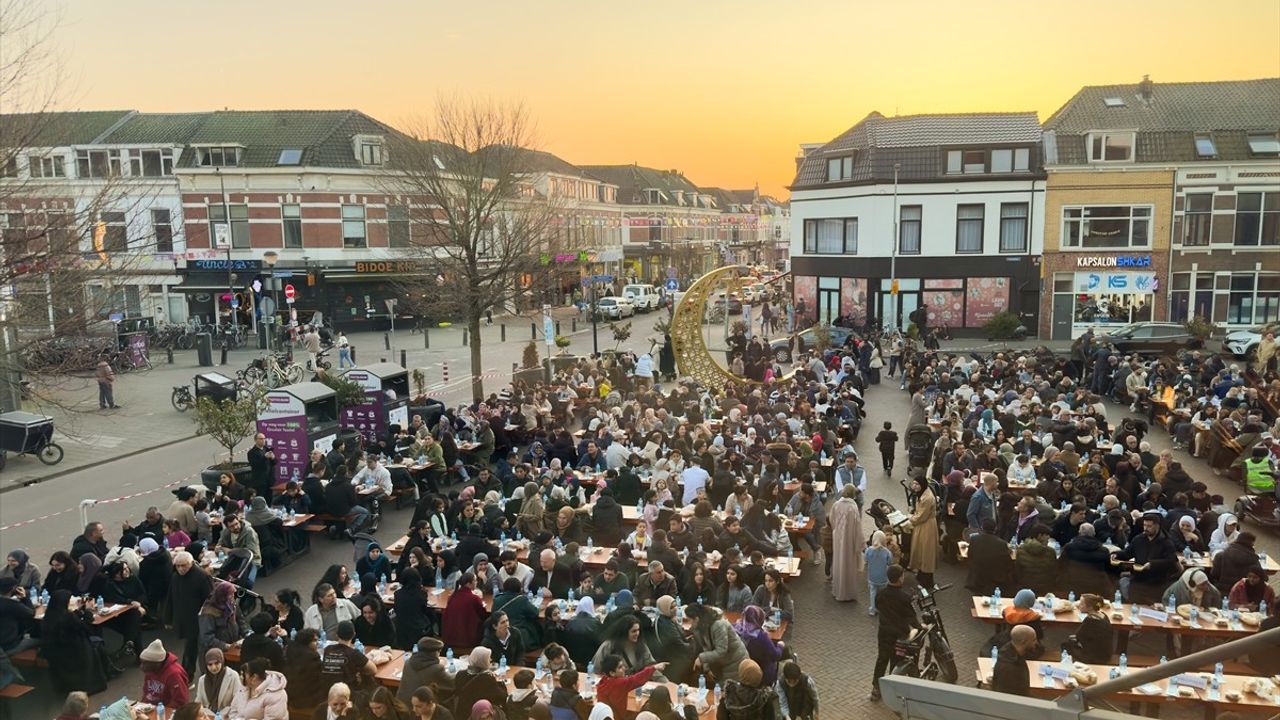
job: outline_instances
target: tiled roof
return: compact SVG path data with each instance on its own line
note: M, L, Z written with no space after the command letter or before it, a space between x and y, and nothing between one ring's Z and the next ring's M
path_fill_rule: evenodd
M856 183L893 177L893 164L900 164L899 178L903 180L935 178L943 166L941 152L946 148L969 145L986 146L1010 144L1039 145L1041 131L1036 112L1020 112L915 115L887 118L873 111L864 119L826 144L809 152L803 160L792 184L792 189L825 184L828 159L833 156L854 154L854 175L842 182Z
M1084 87L1044 123L1045 130L1054 130L1059 135L1084 133L1093 130L1118 129L1145 131L1181 131L1280 130L1280 78L1242 81L1167 83L1150 82L1150 100L1144 100L1140 92L1141 83ZM1109 108L1107 98L1116 98L1124 104Z
M160 144L185 145L193 132L208 117L208 113L136 113L127 120L102 138L100 142L108 144Z
M0 147L53 147L93 143L102 135L134 111L127 110L103 111L63 112L0 115Z
M607 183L618 186L618 202L622 204L640 204L644 202L644 189L658 189L668 193L675 191L690 192L698 192L698 188L680 173L672 170L658 170L632 164L634 165L585 165L579 167L589 176Z
M301 149L303 153L300 164L321 167L360 167L351 145L352 136L360 134L390 135L396 131L355 110L319 111L285 110L281 111L219 111L206 114L205 118L185 140L190 145L241 145L245 147L240 163L241 167L275 167L281 151L287 148ZM189 167L198 162L195 153L185 154L181 166Z

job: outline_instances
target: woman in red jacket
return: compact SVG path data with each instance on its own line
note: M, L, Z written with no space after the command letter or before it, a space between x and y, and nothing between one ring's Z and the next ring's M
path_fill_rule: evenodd
M471 648L481 644L484 623L487 613L483 600L475 591L476 578L472 573L468 572L460 577L443 613L443 629L441 638L446 646Z

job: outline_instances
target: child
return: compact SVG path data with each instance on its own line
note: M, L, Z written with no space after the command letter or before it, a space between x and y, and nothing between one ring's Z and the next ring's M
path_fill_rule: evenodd
M168 548L184 548L191 544L191 538L183 531L179 522L175 519L166 519L164 523L166 534L165 538Z
M794 660L789 660L784 662L776 687L781 709L784 716L793 720L813 720L818 717L819 706L816 685L810 676L802 672Z
M552 720L579 720L577 713L577 707L581 700L577 688L580 677L575 669L567 669L560 673L558 679L558 685L551 694L550 709Z
M505 707L507 720L528 720L532 711L532 707L538 700L538 695L533 685L536 673L527 669L521 669L514 676L512 680L514 689L509 695Z
M209 509L209 504L206 499L202 498L197 501L193 509L195 513L197 525L197 539L202 542L207 546L213 543L213 533Z
M887 474L892 473L894 463L895 451L895 447L898 441L898 434L892 430L892 422L886 421L883 425L883 429L876 437L876 442L880 450L882 456L883 468Z
M868 614L874 617L877 613L875 602L877 593L888 584L887 571L889 566L894 563L893 555L886 545L886 534L882 531L878 530L873 533L870 546L865 549L864 555L869 588L870 603Z
M598 699L611 707L616 715L620 716L626 712L629 693L647 682L654 673L665 670L667 663L660 663L648 666L633 674L626 675L627 666L622 656L610 653L602 662L602 675L596 689Z

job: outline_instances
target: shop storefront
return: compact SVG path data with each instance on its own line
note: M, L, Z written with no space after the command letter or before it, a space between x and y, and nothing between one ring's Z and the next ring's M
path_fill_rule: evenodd
M1085 255L1068 253L1057 256L1052 275L1052 293L1045 293L1051 319L1051 338L1057 340L1075 339L1091 328L1096 332L1134 322L1149 321L1160 317L1160 274L1151 255ZM1074 270L1061 270L1064 259L1074 262Z
M237 323L247 326L251 323L251 304L247 288L262 271L262 261L256 260L197 259L187 260L182 282L170 288L170 293L181 293L185 298L186 318L205 324L225 322L229 320L230 303L235 305ZM228 302L233 297L234 303Z
M864 272L877 273L868 277L838 276L839 261L814 262L815 258L793 257L793 296L798 308L801 302L809 321L831 322L838 318L857 327L872 321L907 327L909 314L927 304L931 326L947 328L965 335L976 336L996 314L1007 311L1035 313L1039 295L1039 280L1034 258L1020 257L992 262L959 259L949 268L963 276L944 276L936 259L930 264L917 259L898 261L896 270L898 290L895 294L887 258L863 261Z

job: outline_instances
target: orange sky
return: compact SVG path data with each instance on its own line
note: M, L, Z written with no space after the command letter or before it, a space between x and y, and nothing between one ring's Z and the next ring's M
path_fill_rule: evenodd
M439 93L481 95L526 102L537 120L542 147L576 164L631 163L679 169L699 185L760 188L785 197L799 143L828 140L868 113L1034 110L1044 119L1084 84L1136 82L1147 72L1155 82L1280 77L1280 1L1232 0L1217 7L1201 0L1048 3L929 0L866 1L652 0L642 3L466 0L226 0L190 2L167 0L47 0L62 11L58 42L70 85L64 104L75 109L135 108L146 111L293 108L357 108L394 125L429 111Z

